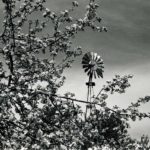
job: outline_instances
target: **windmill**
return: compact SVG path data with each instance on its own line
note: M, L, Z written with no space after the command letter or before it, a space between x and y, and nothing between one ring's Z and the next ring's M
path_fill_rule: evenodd
M92 52L89 52L87 53L83 56L82 61L83 68L85 72L85 74L86 72L89 78L88 82L86 82L86 84L88 88L87 98L87 102L91 102L92 94L93 86L95 86L95 82L93 82L93 78L103 78L103 70L104 66L103 61L100 56L96 53ZM86 108L86 115L87 113L87 106Z

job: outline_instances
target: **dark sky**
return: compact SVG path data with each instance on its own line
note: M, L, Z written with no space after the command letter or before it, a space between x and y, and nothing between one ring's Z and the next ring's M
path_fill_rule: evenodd
M100 79L95 81L97 86L95 88L95 93L98 92L106 80L110 80L116 74L124 75L127 74L133 74L134 76L131 82L132 86L128 89L126 93L122 95L117 94L109 97L108 102L109 106L115 105L117 104L121 107L125 107L133 101L136 101L139 97L143 97L146 95L150 95L150 55L150 0L102 0L97 2L101 5L100 6L98 14L103 18L103 23L108 29L108 33L98 33L90 31L85 32L78 35L75 43L82 46L85 51L92 51L96 52L101 55L103 59L105 64L105 68L104 79ZM74 67L66 72L67 80L64 86L60 91L61 94L66 91L70 91L75 93L77 98L85 99L87 91L85 84L87 80L86 75L82 69L81 62L81 56L73 66ZM138 138L144 134L148 134L150 137L150 121L146 120L142 120L144 121L136 123L131 123L132 130L130 131L133 137L138 137ZM71 0L47 0L47 6L52 10L57 11L67 9L71 4ZM83 14L85 11L85 6L88 2L88 0L78 0L80 6L74 14L78 16ZM150 111L150 104L146 104L145 106L141 108L141 111ZM2 5L0 4L1 13L0 14L0 20L2 17Z

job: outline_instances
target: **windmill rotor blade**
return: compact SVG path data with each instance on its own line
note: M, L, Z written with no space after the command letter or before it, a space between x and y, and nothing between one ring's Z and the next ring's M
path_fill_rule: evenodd
M87 68L89 66L87 65L83 65L83 68Z
M97 68L102 69L105 67L102 65L97 65Z
M97 53L94 53L93 56L94 56L93 59L94 60L96 61L97 57Z
M82 59L82 63L84 71L86 72L88 76L92 78L94 77L94 78L98 77L99 79L99 77L103 78L103 69L104 67L103 60L101 59L101 55L100 57L97 53L91 52L89 52L85 54Z
M90 61L92 59L92 55L91 52L89 52L84 55L88 58L89 58Z
M103 71L102 69L97 69L96 71L98 76L102 77L103 79L103 73L102 75Z
M91 60L87 57L83 57L82 62L85 62L83 61L88 62Z
M99 61L98 60L97 64L102 65L103 65L103 62Z
M86 72L91 69L87 68L86 67L85 72Z
M94 54L95 53L91 52L91 60L94 60Z
M89 67L89 64L83 64L83 66L85 66Z
M101 60L101 58L98 54L97 56L97 61L100 60Z
M82 62L89 62L91 60L88 58L83 58Z

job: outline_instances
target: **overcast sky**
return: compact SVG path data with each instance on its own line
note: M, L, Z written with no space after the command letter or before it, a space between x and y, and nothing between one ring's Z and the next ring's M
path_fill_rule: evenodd
M95 92L97 92L105 82L106 80L110 80L115 74L125 75L126 74L133 74L134 78L130 81L132 85L123 96L118 94L112 96L108 99L109 107L117 104L121 107L126 107L132 101L136 101L139 97L143 97L150 94L150 34L150 0L101 0L100 2L99 14L103 19L103 23L108 29L108 33L98 33L90 31L78 35L76 40L76 44L81 45L85 51L92 51L96 52L101 55L104 61L105 65L104 80L100 79L95 81L97 86L95 88ZM85 75L81 65L81 56L73 66L74 67L66 72L67 80L64 86L60 91L62 93L66 91L70 91L75 93L77 98L85 99L87 91L85 84L87 80L86 73ZM150 121L144 120L141 122L131 124L132 130L130 131L133 137L139 137L143 134L148 134L150 137ZM72 5L70 0L48 0L47 6L52 10L58 11L67 8ZM82 15L85 10L85 6L88 2L88 0L78 0L80 5L75 15ZM142 107L141 111L150 111L150 104L146 104L146 106ZM0 20L1 18L2 10L0 14ZM1 9L2 5L0 5L0 10Z
M117 104L121 107L126 108L132 101L136 101L139 97L143 97L150 94L150 55L150 17L149 19L150 11L150 0L133 0L135 1L127 0L104 0L99 2L100 6L99 13L103 20L103 24L108 27L108 33L96 33L89 31L87 33L83 33L78 36L77 41L85 50L97 52L103 58L105 65L105 71L103 80L100 79L96 81L97 86L94 88L96 93L105 82L107 80L111 79L115 74L119 74L123 75L128 74L132 74L135 76L131 81L131 86L125 94L121 95L117 94L110 97L108 100L109 105L112 106ZM80 58L73 67L72 69L67 71L67 81L61 92L70 91L75 92L77 97L82 98L86 97L87 90L85 84L87 80L86 74L84 74L82 69L81 62ZM130 132L133 136L138 138L144 134L148 134L150 137L150 121L145 119L141 122L131 123L132 130ZM50 3L51 7L56 9L65 8L70 4L70 0L56 0ZM84 6L87 2L87 0L80 0L81 6L80 5L81 10L77 12L81 15L84 11ZM150 111L150 104L146 104L145 106L141 108L141 111Z

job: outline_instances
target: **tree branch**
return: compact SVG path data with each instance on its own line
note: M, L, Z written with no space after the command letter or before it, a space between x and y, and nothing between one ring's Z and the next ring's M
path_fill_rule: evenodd
M37 93L39 93L39 94L43 94L48 96L53 96L58 98L62 98L62 99L70 100L75 102L84 103L84 104L96 105L102 107L101 105L93 102L88 102L88 101L80 100L81 99L69 98L70 97L60 96L56 94L51 94L43 91L39 91L40 90L36 91ZM104 108L115 113L117 113L118 112L112 109L107 107L103 107ZM124 114L122 114L120 113L120 115L127 115L127 114L124 113ZM129 114L128 115L129 115Z

